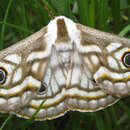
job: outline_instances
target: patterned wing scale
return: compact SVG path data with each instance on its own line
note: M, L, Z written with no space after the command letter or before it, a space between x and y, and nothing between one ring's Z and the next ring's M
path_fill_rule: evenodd
M100 110L117 102L121 97L129 95L130 91L130 65L129 61L130 55L130 40L99 31L89 28L79 24L76 24L72 21L62 16L57 17L48 24L48 26L31 36L15 45L4 50L0 52L0 112L6 112L13 113L21 117L27 118L31 117L43 101L45 101L43 105L38 113L35 118L37 120L52 119L63 115L69 110L76 110L84 112L91 112Z

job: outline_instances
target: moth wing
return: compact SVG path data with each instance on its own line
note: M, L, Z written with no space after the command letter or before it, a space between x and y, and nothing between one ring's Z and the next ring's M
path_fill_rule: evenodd
M36 96L38 90L41 84L41 82L46 66L50 52L51 49L47 45L45 41L44 40L44 36L46 33L47 28L45 27L39 31L23 40L19 42L12 46L0 51L0 69L3 69L6 73L6 78L5 82L0 84L0 111L3 112L7 112L16 113L28 105L32 99Z
M81 38L82 40L79 45L78 48L80 48L79 51L87 65L93 74L94 79L99 83L99 87L104 91L109 94L120 98L121 97L127 96L130 95L130 83L129 85L130 78L129 67L125 65L125 55L128 54L129 56L130 48L130 39L122 37L112 34L104 32L87 27L78 24L77 27L80 30L81 34Z
M46 70L43 76L42 82L46 87L45 93L38 95L33 99L32 100L29 104L30 105L18 113L16 114L19 116L23 116L21 117L27 118L31 117L36 111L37 109L43 101L45 101L43 105L38 113L35 117L36 120L52 119L64 115L65 111L66 113L68 109L65 102L66 101L65 97L66 91L66 78L63 71L61 66L60 65L58 60L58 56L57 52L55 48L55 46L52 46L51 54L48 61L46 68Z
M67 106L72 110L77 110L85 112L91 112L100 110L117 102L120 98L116 98L116 97L106 93L100 86L95 83L93 75L96 70L97 69L102 65L98 57L102 52L102 48L105 43L104 39L96 35L100 35L100 33L99 32L95 32L93 29L88 32L87 29L90 29L83 26L82 29L80 26L81 36L81 43L73 43L75 44L73 56L72 60L73 64L72 66L73 66L71 73L70 82L70 84L67 89ZM98 42L101 41L101 46L99 49ZM95 40L97 39L98 41Z

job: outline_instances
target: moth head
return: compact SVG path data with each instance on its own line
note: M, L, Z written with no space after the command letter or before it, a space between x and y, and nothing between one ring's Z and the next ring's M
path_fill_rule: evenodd
M106 51L105 48L103 53L100 67L99 67L94 75L94 78L99 85L106 93L111 94L115 96L122 97L122 96L126 96L130 95L130 47L128 46L126 46L120 43L111 43L106 47Z
M59 44L62 43L67 43L65 44L69 43L67 44L74 42L72 41L79 43L80 41L80 32L77 28L75 23L71 20L63 16L59 16L57 17L50 22L47 27L47 32L45 36L45 40L49 45L53 43Z

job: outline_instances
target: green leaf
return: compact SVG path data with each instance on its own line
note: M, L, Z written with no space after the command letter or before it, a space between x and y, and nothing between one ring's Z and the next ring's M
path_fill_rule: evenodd
M4 47L4 41L5 27L6 27L4 23L2 26L0 38L0 49L3 49ZM12 5L13 1L14 0L9 0L9 2L5 13L3 22L5 23L7 20L7 16L8 18L9 11Z
M130 30L130 25L127 25L127 26L123 28L121 32L118 34L121 36L125 36Z
M13 116L14 115L9 115L7 119L5 120L0 128L0 130L4 130L3 129L8 122Z

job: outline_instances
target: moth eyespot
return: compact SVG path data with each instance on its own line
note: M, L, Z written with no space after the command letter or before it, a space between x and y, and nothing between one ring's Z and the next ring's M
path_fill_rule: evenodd
M97 82L93 77L92 82L95 86L97 83Z
M126 67L130 67L130 52L125 52L122 59L123 63Z
M7 78L7 73L6 69L5 69L2 67L0 67L0 84L4 84Z
M38 94L41 95L45 93L47 88L47 84L44 82L42 82L39 90L38 89Z

